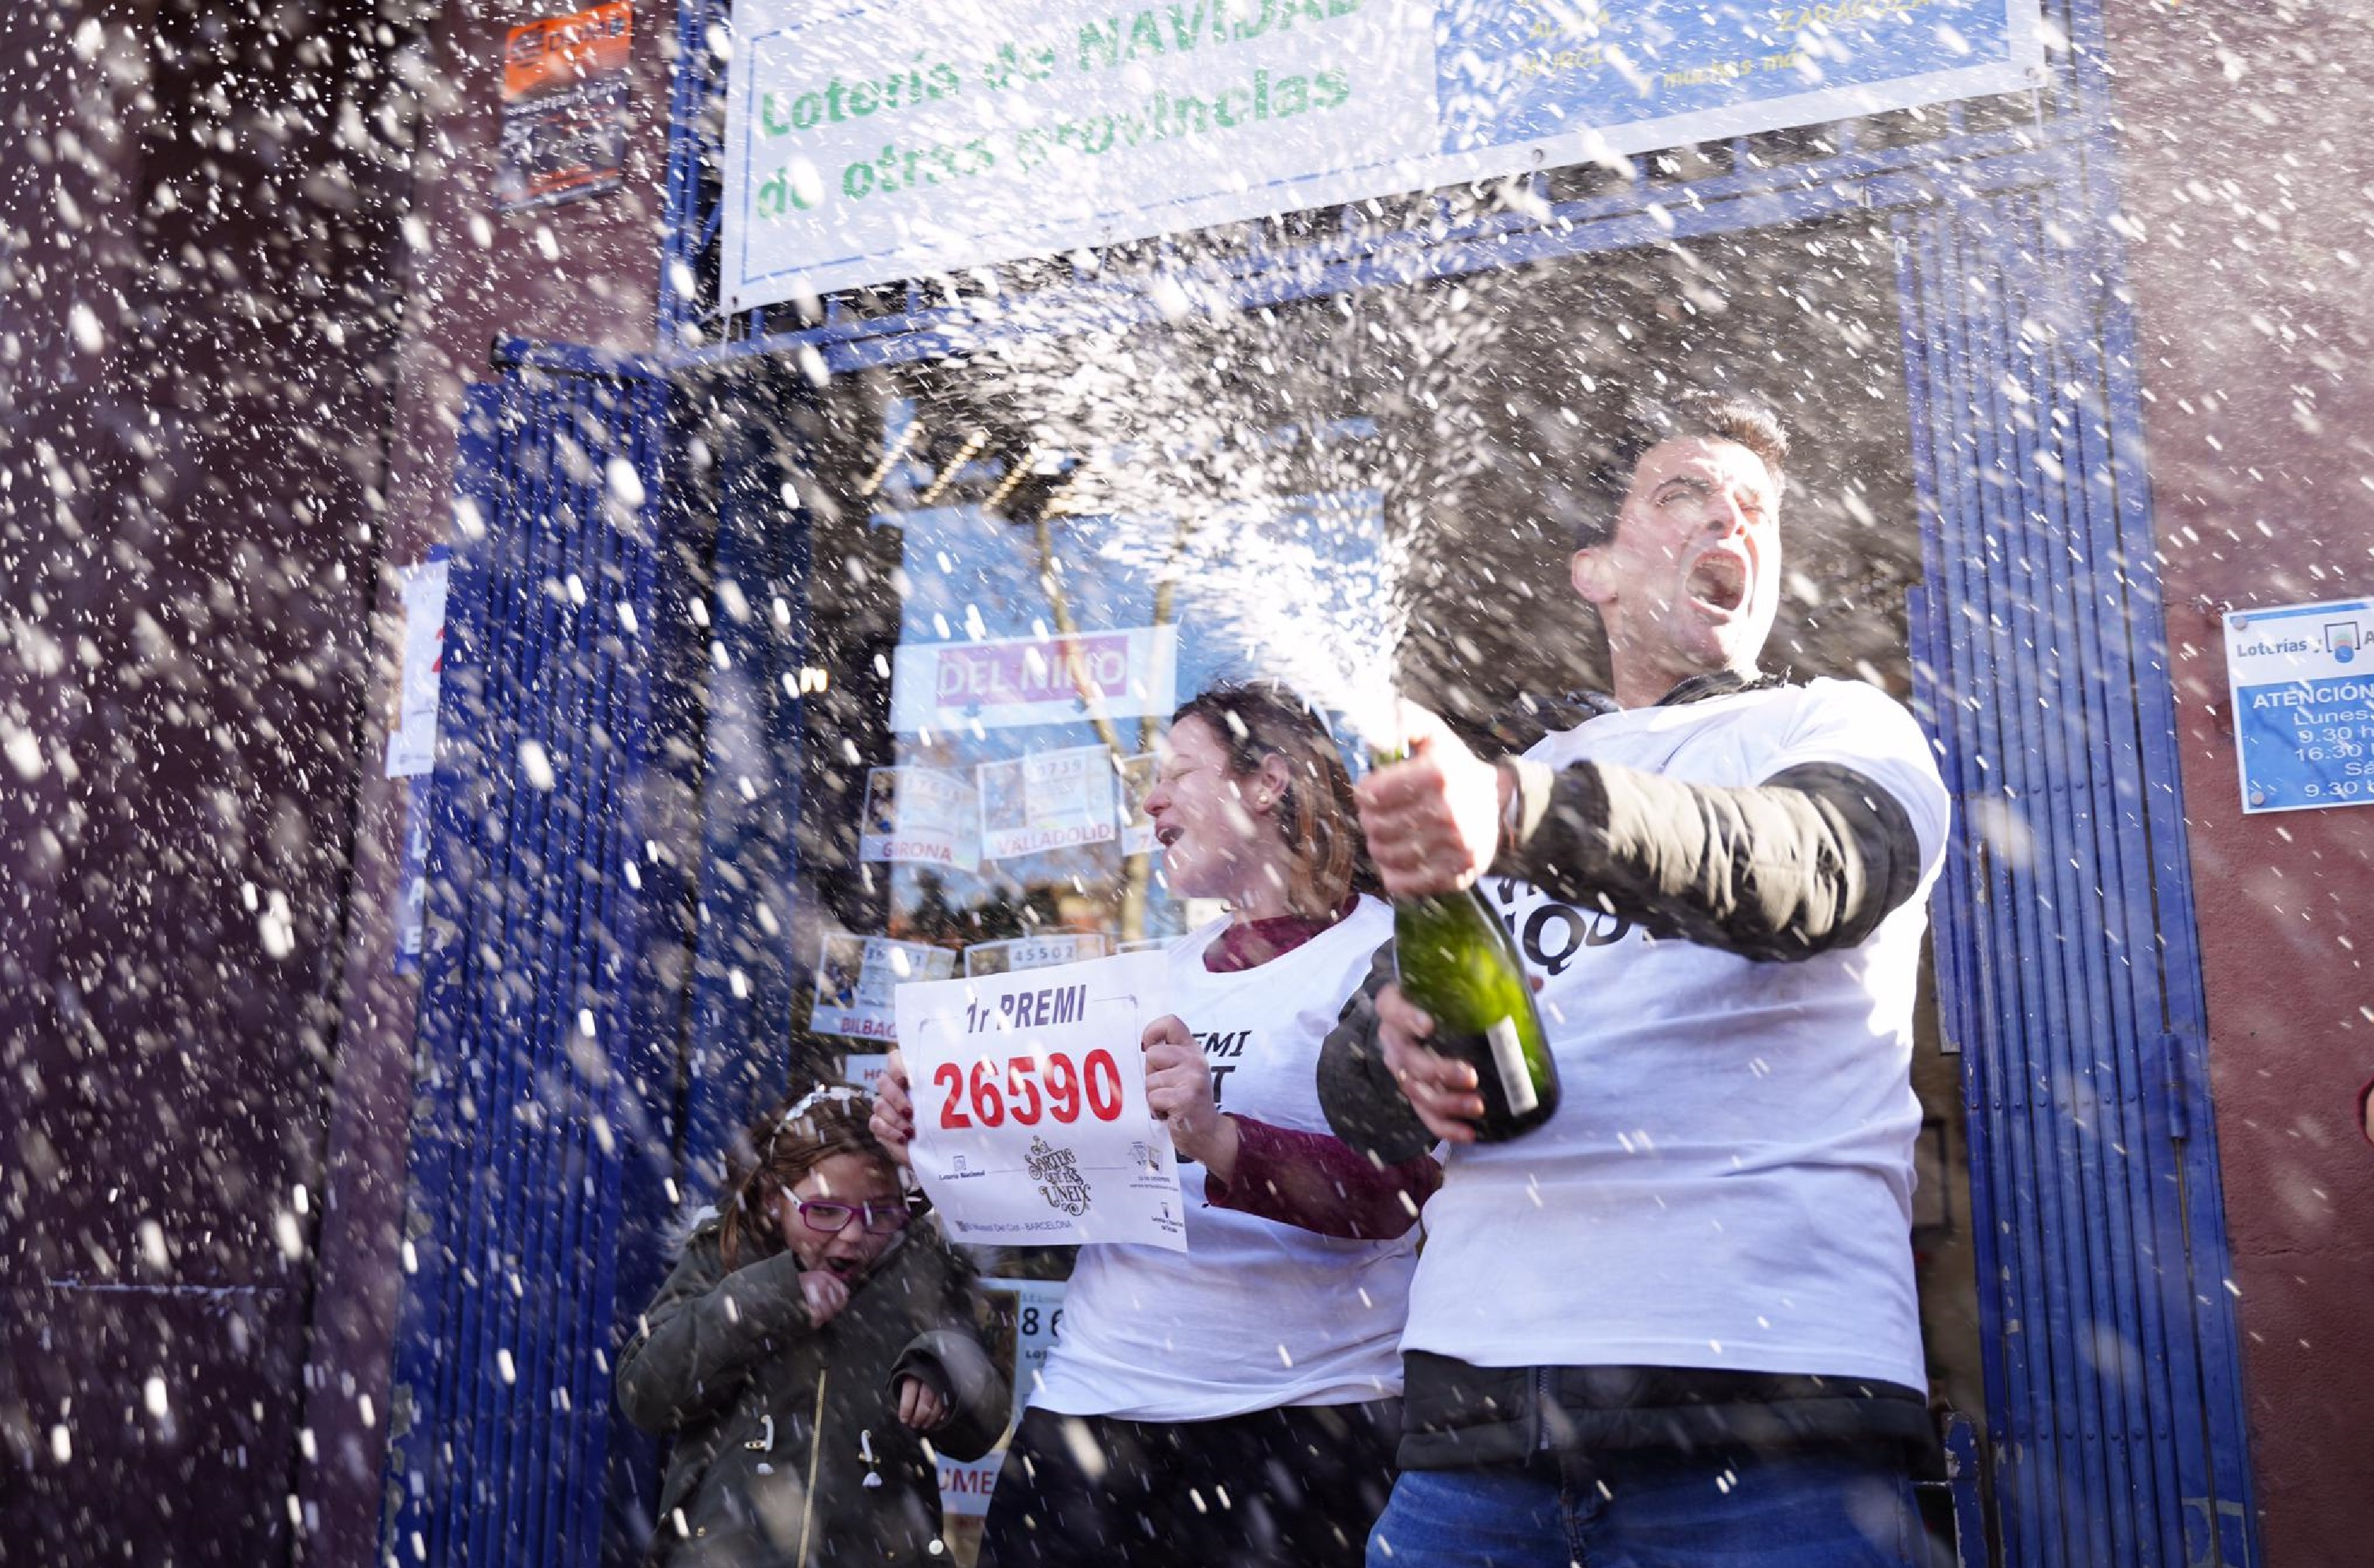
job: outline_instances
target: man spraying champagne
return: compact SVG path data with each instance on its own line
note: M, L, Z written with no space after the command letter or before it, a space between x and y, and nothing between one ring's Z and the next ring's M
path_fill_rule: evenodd
M1557 955L1525 941L1564 1102L1538 1129L1510 1142L1475 1141L1487 1105L1475 1063L1429 1049L1442 1025L1404 997L1385 953L1322 1054L1321 1100L1338 1135L1389 1163L1439 1139L1452 1145L1442 1188L1430 1202L1406 1331L1404 1472L1370 1540L1370 1568L1565 1568L1570 1561L1839 1568L1922 1562L1907 1460L1929 1441L1909 1230L1917 1105L1908 1074L1925 890L1942 857L1949 806L1922 732L1898 703L1862 682L1778 683L1757 668L1779 601L1783 433L1767 410L1705 395L1639 410L1599 482L1604 512L1585 521L1570 579L1606 629L1614 695L1597 712L1495 767L1428 713L1408 712L1409 757L1374 772L1358 791L1362 823L1386 887L1398 900L1433 898L1485 879L1517 931L1568 930Z

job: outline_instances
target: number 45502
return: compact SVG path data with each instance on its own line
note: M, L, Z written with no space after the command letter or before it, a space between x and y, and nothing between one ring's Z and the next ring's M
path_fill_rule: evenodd
M1121 1069L1111 1052L1100 1048L1090 1051L1077 1065L1064 1052L1010 1057L1001 1064L986 1058L975 1063L969 1076L955 1063L941 1063L933 1073L934 1087L946 1091L938 1121L943 1129L999 1126L1010 1116L1017 1125L1032 1126L1045 1120L1060 1124L1076 1123L1084 1106L1096 1120L1118 1121L1122 1106Z

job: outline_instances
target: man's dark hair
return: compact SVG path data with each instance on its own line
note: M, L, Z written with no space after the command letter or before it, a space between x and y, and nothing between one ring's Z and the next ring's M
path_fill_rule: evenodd
M1637 396L1628 402L1620 419L1604 434L1599 462L1588 476L1576 526L1576 548L1590 548L1610 538L1639 460L1653 447L1669 440L1700 438L1734 442L1759 457L1770 473L1777 496L1785 481L1784 466L1789 448L1788 438L1776 415L1763 404L1740 395L1698 389L1664 397Z

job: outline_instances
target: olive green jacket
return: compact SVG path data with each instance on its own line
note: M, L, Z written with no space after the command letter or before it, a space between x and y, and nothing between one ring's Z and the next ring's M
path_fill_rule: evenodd
M1010 1391L980 1343L981 1307L973 1275L924 1220L902 1232L833 1320L817 1328L804 1305L796 1255L783 1251L725 1271L713 1217L696 1225L675 1268L619 1358L616 1385L621 1409L639 1429L675 1439L659 1501L649 1561L676 1568L821 1568L840 1564L920 1564L947 1562L939 1540L942 1510L932 1450L962 1461L993 1448L1009 1417ZM895 1379L911 1373L938 1389L952 1413L927 1439L898 1422Z

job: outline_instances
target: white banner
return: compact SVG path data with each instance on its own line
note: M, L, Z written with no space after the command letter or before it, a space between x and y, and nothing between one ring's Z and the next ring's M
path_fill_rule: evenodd
M1147 952L1045 969L898 987L896 1020L917 1111L912 1164L953 1242L972 1244L1147 1244L1184 1251L1186 1244L1177 1168L1167 1131L1153 1121L1146 1102L1140 1041L1144 1027L1166 1008L1168 959Z
M889 1042L896 1041L893 993L904 982L943 980L953 973L956 953L944 948L845 932L826 932L822 937L817 968L810 1027L813 1032Z
M1129 8L1096 0L882 0L833 8L805 0L738 0L726 128L722 293L731 312L824 291L1563 164L2033 86L2043 78L2037 0L1860 0L1702 6L1616 0L1172 0Z
M1034 754L1018 759L985 763L976 771L980 784L981 855L984 859L1012 858L1055 849L1111 842L1116 837L1115 777L1106 748L1094 745Z
M979 801L975 790L959 775L933 769L909 766L869 769L867 799L861 838L861 858L868 861L900 862L944 866L970 871L979 867Z
M931 730L942 733L1079 722L1099 712L1109 717L1168 716L1175 705L1176 627L1166 625L1082 633L1067 638L1012 638L962 643L903 644L896 650L893 677L893 728L904 735Z

